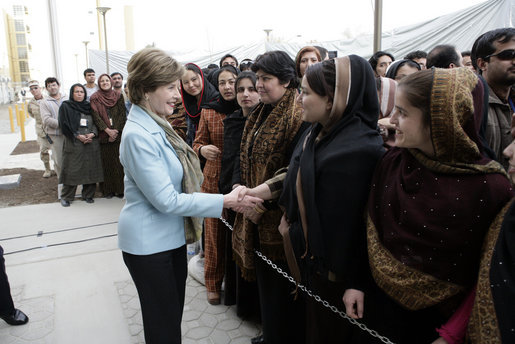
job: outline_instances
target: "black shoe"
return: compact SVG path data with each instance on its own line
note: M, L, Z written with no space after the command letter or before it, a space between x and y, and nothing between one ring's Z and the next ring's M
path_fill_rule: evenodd
M28 318L21 310L17 309L15 309L15 311L10 315L4 316L0 316L4 321L10 325L16 326L17 325L22 325L27 323L29 319Z
M112 193L110 193L106 195L105 194L105 198L110 199L115 195Z
M85 201L87 203L94 203L94 200L91 198L86 198Z
M259 335L259 336L252 338L251 339L251 343L254 344L265 344L264 335Z
M124 195L124 193L120 193L122 194L116 194L116 198L117 197L121 199L123 199Z
M60 200L62 206L64 207L68 207L70 206L70 202L66 200L62 199L61 198L61 202Z

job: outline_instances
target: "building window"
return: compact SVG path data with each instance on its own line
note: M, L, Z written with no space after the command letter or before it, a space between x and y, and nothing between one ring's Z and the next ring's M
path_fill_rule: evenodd
M20 71L22 73L28 73L29 71L28 62L26 61L19 61Z
M18 59L26 59L28 58L27 53L27 48L25 47L18 47Z
M13 5L13 11L15 16L21 16L25 13L24 6L18 5Z
M21 34L17 33L16 36L17 45L26 45L26 39L25 34Z
M18 32L24 32L25 30L25 28L23 20L14 20L15 27L15 31Z

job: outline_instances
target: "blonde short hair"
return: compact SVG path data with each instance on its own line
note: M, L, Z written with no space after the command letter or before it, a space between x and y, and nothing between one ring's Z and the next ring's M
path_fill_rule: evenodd
M129 91L129 98L132 104L140 104L144 99L145 93L155 91L158 87L169 84L181 78L185 71L183 66L176 60L160 49L152 48L146 48L141 50L132 56L127 66L128 75L127 84Z

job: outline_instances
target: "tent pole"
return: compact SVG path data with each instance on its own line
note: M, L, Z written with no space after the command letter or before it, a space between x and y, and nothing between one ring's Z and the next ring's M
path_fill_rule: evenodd
M374 38L373 47L374 51L371 53L374 53L380 50L381 50L382 27L382 0L375 0L374 17Z

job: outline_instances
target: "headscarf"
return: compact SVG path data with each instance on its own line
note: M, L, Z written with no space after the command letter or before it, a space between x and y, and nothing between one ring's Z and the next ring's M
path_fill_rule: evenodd
M352 55L335 59L336 76L334 97L328 123L324 126L318 123L300 140L291 159L279 204L285 207L285 212L289 221L293 225L290 229L291 239L297 258L302 257L301 264L313 265L316 272L332 280L343 281L358 289L363 287L363 274L366 270L365 225L364 212L372 175L377 162L383 154L382 140L377 131L377 124L379 109L374 75L371 67L367 61L357 55ZM306 218L304 223L299 212L298 197L303 197ZM321 63L334 63L331 61L325 61Z
M406 64L410 65L409 66L417 68L420 72L421 68L420 65L412 60L408 59L401 59L403 60L398 60L389 65L389 66L386 72L386 78L395 79L397 72L400 68Z
M236 98L230 101L225 100L220 92L220 96L216 99L200 107L208 109L213 109L217 112L227 115L234 113L239 107ZM235 79L239 73L238 69L231 65L226 65L217 70L212 72L213 76L213 81L214 79L218 85L218 79L220 74L225 71L228 71L235 75ZM234 90L235 96L236 94L236 90Z
M191 194L195 192L200 192L200 186L203 180L203 175L200 166L200 162L198 157L191 147L176 133L168 122L150 110L140 105L140 106L164 131L167 139L174 149L181 164L183 169L182 190L185 193ZM186 243L192 243L199 240L202 232L203 218L189 217L185 216L184 219L185 233Z
M465 292L471 288L477 277L480 253L485 233L496 215L512 196L512 191L503 169L498 163L483 157L480 153L480 142L478 131L483 116L483 85L474 73L465 68L453 69L433 69L430 109L431 138L436 156L429 157L416 149L393 148L387 152L375 172L368 205L369 217L367 230L369 261L375 281L388 295L407 309L418 310L450 300L460 300Z
M101 74L97 80L98 85L99 83L99 88L90 98L91 107L99 114L108 128L111 128L111 125L107 111L107 108L112 108L117 102L121 96L119 92L114 90L111 88L108 90L103 90L100 86L100 79L104 76L108 77L112 86L112 81L111 77L107 74Z
M201 110L203 105L210 103L217 100L220 96L218 92L214 86L210 82L205 79L202 71L197 65L192 63L189 63L184 66L193 66L197 68L193 71L199 75L202 81L202 88L199 100L197 100L196 96L193 96L188 93L184 91L182 80L180 81L181 87L181 93L183 105L186 113L189 118L195 119L197 123L200 116Z
M394 109L395 105L395 94L397 87L397 82L393 79L383 77L379 77L375 79L377 84L377 89L379 100L380 112L379 119L389 117L392 113Z
M91 110L90 103L86 99L86 95L87 95L85 87L81 84L78 83L71 86L69 95L70 95L69 100L65 100L61 105L59 109L59 114L58 121L63 134L70 139L74 139L79 127L81 115L81 113L86 114L90 114ZM80 86L84 91L84 98L82 102L78 102L74 100L73 92L75 87Z
M436 155L430 159L418 150L410 149L411 154L418 160L429 168L436 172L453 173L506 173L499 164L485 157L481 154L483 150L482 143L479 133L482 121L484 103L482 99L483 95L483 84L474 73L465 68L451 69L441 69L433 68L433 85L431 93L431 138Z
M201 69L196 65L192 63L189 63L184 66L193 66L195 73L199 75L202 81L202 88L199 99L184 91L182 80L180 81L182 102L186 114L187 128L187 136L186 140L190 147L193 143L200 119L201 110L203 105L216 101L220 96L216 88L205 78Z

